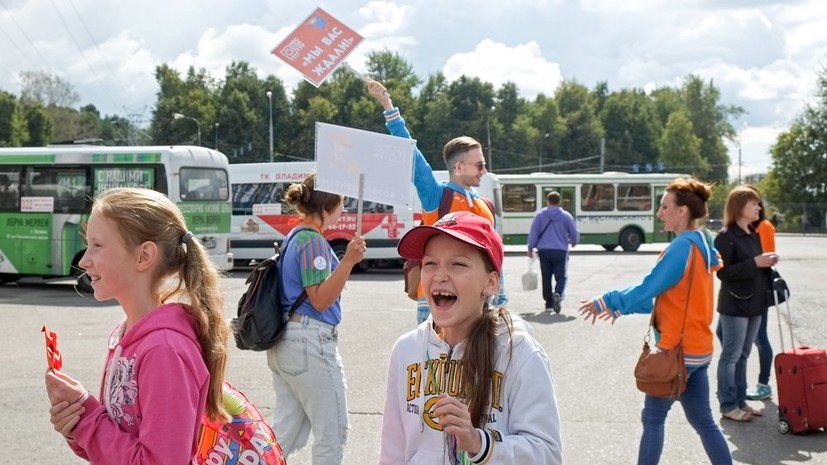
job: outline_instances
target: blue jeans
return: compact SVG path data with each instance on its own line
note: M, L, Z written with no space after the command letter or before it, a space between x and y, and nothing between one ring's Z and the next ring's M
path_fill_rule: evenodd
M710 403L710 395L707 365L700 367L687 367L687 385L686 389L679 399L687 419L699 436L711 464L716 465L729 465L733 463L728 445L720 428L713 418ZM674 400L646 395L641 417L643 432L640 442L638 460L638 465L655 465L659 463L663 448L664 438L665 420Z
M541 270L542 284L542 291L546 308L553 308L553 303L552 297L555 292L562 298L564 297L567 278L568 250L539 249L538 253ZM554 279L554 284L552 287L552 276Z
M747 383L746 379L747 361L762 319L762 316L745 317L720 314L719 318L722 331L722 352L720 356L717 373L718 383L718 397L721 414L746 406L746 395Z
M276 401L274 411L273 428L286 458L305 445L311 432L314 438L311 455L313 465L341 465L349 426L347 413L345 377L338 348L338 333L336 327L303 315L300 322L289 321L280 340L267 351L267 362L271 370Z
M769 379L772 371L773 357L773 350L769 340L767 332L768 318L768 312L765 312L762 317L762 320L755 339L755 345L758 350L759 362L759 370L758 383L766 385L769 385ZM723 337L722 332L721 320L719 319L716 331L717 339L722 342Z
M773 350L770 344L767 332L768 318L768 312L764 312L755 341L755 345L758 351L759 361L759 370L758 383L762 384L769 385L770 375L772 371L773 357Z

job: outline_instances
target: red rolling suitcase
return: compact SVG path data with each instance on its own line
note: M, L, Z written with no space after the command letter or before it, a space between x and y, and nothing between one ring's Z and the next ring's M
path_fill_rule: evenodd
M824 349L802 346L796 347L793 337L791 315L789 305L789 291L784 279L778 278L773 281L773 293L778 321L782 352L777 354L774 361L778 396L778 431L783 434L790 433L800 433L821 428L827 429L827 356ZM781 321L779 300L785 301L788 315L792 350L785 352ZM779 299L781 292L786 298Z

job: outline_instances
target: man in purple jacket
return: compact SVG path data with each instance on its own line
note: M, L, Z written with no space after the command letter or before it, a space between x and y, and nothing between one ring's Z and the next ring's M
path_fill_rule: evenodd
M579 232L571 214L560 207L560 194L552 190L547 196L547 206L536 215L532 223L528 237L528 258L534 258L534 249L537 249L541 268L543 297L546 311L560 313L561 309L561 302L565 296L569 245L576 246L579 241ZM552 289L552 275L555 283Z

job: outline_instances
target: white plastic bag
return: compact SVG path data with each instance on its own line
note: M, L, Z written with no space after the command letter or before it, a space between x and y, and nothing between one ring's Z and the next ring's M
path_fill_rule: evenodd
M538 286L538 274L534 267L534 263L536 259L534 258L529 259L527 271L522 275L522 285L523 291L529 291L536 290Z

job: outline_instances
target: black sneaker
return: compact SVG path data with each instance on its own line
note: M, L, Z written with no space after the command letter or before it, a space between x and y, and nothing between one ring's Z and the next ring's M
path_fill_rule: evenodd
M560 313L561 309L560 301L561 299L559 294L558 293L554 293L552 297L553 307L554 312L558 314Z

